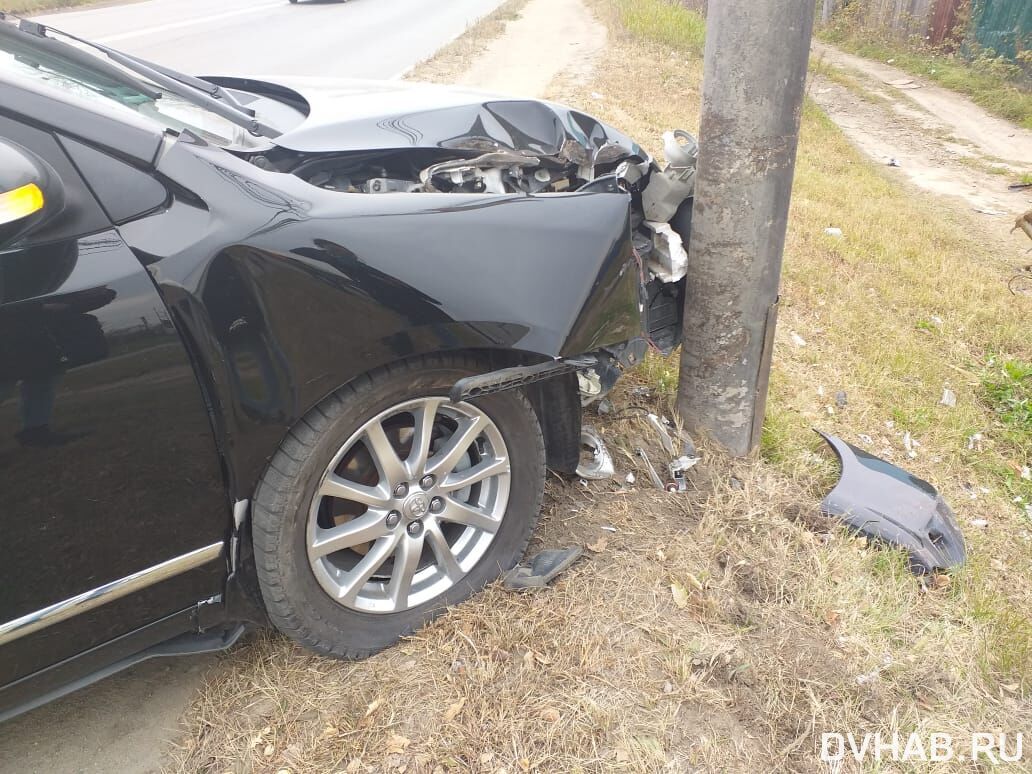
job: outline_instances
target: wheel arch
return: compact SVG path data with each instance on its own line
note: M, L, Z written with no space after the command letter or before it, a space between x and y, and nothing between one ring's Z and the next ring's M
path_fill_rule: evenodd
M535 411L545 440L547 467L563 473L573 473L577 466L579 454L581 423L581 412L576 373L564 373L550 379L534 383L521 388ZM415 361L438 356L468 356L482 364L482 373L516 366L537 364L550 360L540 354L523 350L474 347L461 347L453 349L442 348L388 360L353 374L336 386L306 401L304 406L300 406L296 418L285 426L274 449L268 450L263 464L250 471L242 483L238 498L252 498L268 468L275 450L281 447L295 427L320 404L339 391L379 370L391 370Z

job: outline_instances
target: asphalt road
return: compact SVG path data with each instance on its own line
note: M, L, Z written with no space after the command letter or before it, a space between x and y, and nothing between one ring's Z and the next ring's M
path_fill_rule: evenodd
M502 0L305 0L294 5L282 0L149 0L137 3L36 16L38 20L78 36L90 38L193 74L294 75L390 79L398 76L465 31L468 25L500 6Z
M142 2L36 16L38 20L75 35L96 40L193 74L302 75L394 79L466 30L467 26L499 6L503 0L307 0L294 5L285 0L148 0ZM179 717L193 698L213 657L154 660L0 725L0 772L84 772L140 774L161 770L165 746L174 736Z

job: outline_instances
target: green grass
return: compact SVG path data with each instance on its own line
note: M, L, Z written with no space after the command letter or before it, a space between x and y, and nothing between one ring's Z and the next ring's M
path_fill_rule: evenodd
M1013 359L1006 359L1000 362L994 362L992 371L983 379L983 388L986 401L1004 426L1012 429L1028 443L1032 443L1032 364Z
M884 41L873 39L862 33L849 31L839 27L832 27L818 32L819 37L845 50L860 56L885 62L891 59L894 66L911 73L925 77L947 88L963 94L988 111L1032 130L1032 93L1022 88L1012 77L1015 67L994 59L981 59L970 62L963 58L931 51L921 51Z
M705 36L705 21L701 14L688 10L677 4L666 0L617 0L616 4L622 24L627 31L639 38L660 43L695 54L701 54L704 48Z

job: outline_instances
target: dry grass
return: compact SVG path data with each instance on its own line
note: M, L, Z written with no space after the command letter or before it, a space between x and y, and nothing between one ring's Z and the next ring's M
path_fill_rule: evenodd
M492 40L503 34L508 22L518 18L522 9L530 0L506 0L490 14L486 16L470 27L466 33L438 51L431 57L418 64L405 75L407 79L417 81L445 83L452 81L466 70L471 60L483 53Z
M494 587L397 647L361 663L335 663L308 655L276 635L259 636L224 658L192 711L173 768L183 771L513 772L530 771L827 771L816 755L820 732L946 732L961 737L975 730L1022 731L1032 727L1032 645L1028 522L1010 498L1010 465L1027 441L1020 422L1004 427L996 409L1012 410L1021 396L986 364L990 352L1030 361L1027 300L1005 293L1004 238L980 233L968 215L900 188L858 155L822 113L806 108L783 289L783 313L762 460L729 462L710 452L689 496L653 492L630 452L637 444L656 449L634 403L665 409L676 381L676 364L653 359L615 395L616 415L591 420L606 431L621 475L635 468L638 485L552 483L536 546L579 543L597 548L548 590L516 596ZM808 428L816 424L891 458L940 485L957 510L969 542L970 564L954 578L927 585L907 574L900 554L845 537L816 516L816 504L831 469ZM591 83L559 80L550 96L580 106L639 138L654 138L673 125L696 126L701 62L664 44L622 35L612 0L591 0L599 15L613 26L611 41ZM900 438L907 430L921 442L916 460L907 459ZM959 397L953 409L936 404L945 384ZM921 772L983 771L930 762ZM967 437L978 430L985 438L982 451L967 450ZM826 225L844 229L842 240L824 235ZM653 389L649 399L630 389L637 382ZM849 395L846 408L834 406L837 389ZM990 522L984 530L969 526L978 517Z
M26 14L57 10L71 7L98 3L98 0L1 0L0 5L0 10L16 14Z

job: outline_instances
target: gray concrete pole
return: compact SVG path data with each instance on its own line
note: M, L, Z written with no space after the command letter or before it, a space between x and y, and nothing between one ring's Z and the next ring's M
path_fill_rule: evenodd
M708 437L735 456L745 456L758 446L767 393L781 267L809 50L816 3L812 0L711 0L708 10L699 157L689 256L678 410L688 430Z

